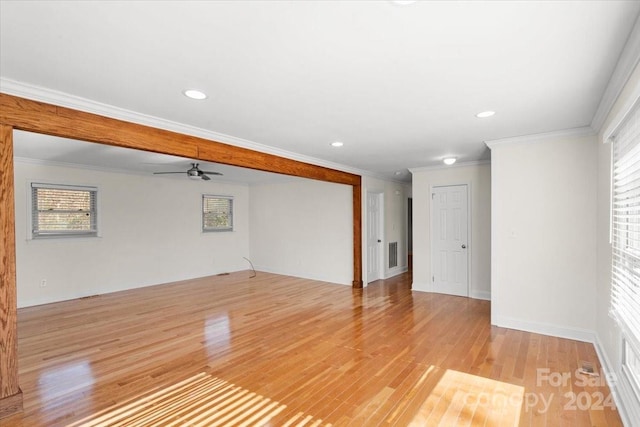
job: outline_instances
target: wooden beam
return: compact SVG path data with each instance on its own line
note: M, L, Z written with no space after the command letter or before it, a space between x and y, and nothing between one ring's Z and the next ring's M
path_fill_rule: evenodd
M353 174L306 163L244 148L232 146L214 141L200 140L198 144L198 159L213 162L294 176L348 185L359 185L361 177Z
M19 388L18 381L17 350L17 302L15 248L14 174L13 167L13 130L11 126L0 125L0 210L2 217L0 224L0 419L22 410L22 395Z
M9 124L15 129L92 142L192 158L197 157L197 147L196 138L167 131L61 107L21 98L5 94L0 94L0 123Z
M14 129L68 138L201 160L353 186L353 287L362 288L361 176L206 139L142 125L0 93L0 124L2 128L2 139L0 143L0 209L2 213L0 220L0 299L0 417L21 408L22 397L18 386L16 317L17 309L15 274L15 213L14 209L13 144L12 134Z
M0 123L9 124L17 129L121 147L155 152L270 172L350 185L360 184L360 176L353 174L227 144L216 141L151 127L39 102L0 93Z

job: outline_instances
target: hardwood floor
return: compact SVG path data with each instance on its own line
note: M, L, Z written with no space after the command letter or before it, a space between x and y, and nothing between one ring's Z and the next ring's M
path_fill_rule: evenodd
M180 282L19 310L18 323L20 385L24 394L24 414L1 420L1 426L147 426L151 425L384 426L520 425L525 426L621 426L617 411L610 409L609 390L599 376L586 376L576 373L582 361L593 362L597 373L601 370L592 344L489 326L490 302L411 291L409 274L359 289L260 272L250 280L248 271L233 274Z

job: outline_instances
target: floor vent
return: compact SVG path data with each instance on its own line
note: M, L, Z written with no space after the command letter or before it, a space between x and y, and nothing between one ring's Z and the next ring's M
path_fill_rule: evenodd
M398 263L397 244L397 242L392 242L390 243L389 244L389 268L397 267Z
M579 370L582 374L584 374L594 376L598 376L598 373L595 371L594 364L590 362L585 361L581 361L581 366Z

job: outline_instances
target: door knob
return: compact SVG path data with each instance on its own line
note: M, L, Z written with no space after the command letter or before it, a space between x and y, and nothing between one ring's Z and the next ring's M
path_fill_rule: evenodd
M466 245L464 244L463 243L461 247L463 248L461 249L466 249Z

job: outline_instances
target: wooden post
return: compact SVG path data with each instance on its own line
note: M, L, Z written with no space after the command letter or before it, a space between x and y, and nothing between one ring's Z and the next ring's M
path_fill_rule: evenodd
M353 288L363 288L362 271L362 192L361 181L356 184L353 185L353 264L354 262L353 269L354 278L352 284Z
M0 214L3 218L0 222L0 418L6 417L22 410L22 395L18 383L17 348L17 300L15 250L14 178L13 163L13 128L0 123Z

